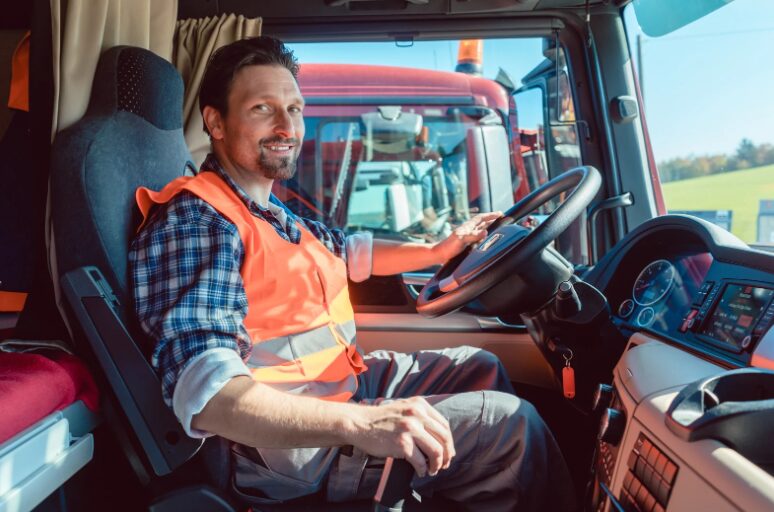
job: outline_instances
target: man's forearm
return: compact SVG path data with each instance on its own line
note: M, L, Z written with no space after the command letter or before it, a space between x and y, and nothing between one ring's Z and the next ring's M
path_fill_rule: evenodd
M455 228L449 237L435 244L421 244L382 240L374 240L372 256L372 275L390 275L423 269L435 265L443 264L460 253L469 245L483 240L487 234L487 228L495 221L502 216L502 212L492 212L477 215Z
M373 243L373 260L372 275L391 275L423 269L435 265L443 264L447 259L438 249L438 244L422 244L375 239Z
M258 448L290 448L352 445L372 456L406 458L413 466L420 477L447 467L455 452L449 422L421 397L397 400L378 406L334 402L284 393L254 381L249 376L239 376L231 379L192 420L193 428L211 433L239 443Z
M338 446L348 444L348 434L353 430L357 415L353 408L362 407L353 404L323 401L319 399L288 394L256 382L248 376L240 376L232 379L209 401L203 410L192 418L192 428L219 435L239 443L259 448L288 448Z

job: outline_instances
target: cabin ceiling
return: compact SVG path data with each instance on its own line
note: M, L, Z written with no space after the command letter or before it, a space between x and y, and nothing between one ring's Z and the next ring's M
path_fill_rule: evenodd
M586 0L293 0L271 1L249 0L180 0L178 15L179 19L194 18L218 15L224 13L235 13L250 17L261 17L270 24L274 20L287 24L293 20L299 23L320 22L319 18L385 17L394 18L425 16L464 16L474 14L501 13L529 13L533 15L545 11L560 9L575 10L585 8ZM603 5L623 5L630 0L588 0L591 6Z

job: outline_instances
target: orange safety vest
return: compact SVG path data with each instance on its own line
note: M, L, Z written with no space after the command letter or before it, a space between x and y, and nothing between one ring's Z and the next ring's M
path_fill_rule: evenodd
M367 369L356 348L354 314L349 298L345 262L333 254L313 235L301 225L300 243L296 245L280 237L269 223L253 215L235 192L215 172L201 172L196 177L178 177L157 193L141 186L136 193L136 199L145 220L154 205L166 203L183 190L193 193L209 204L237 227L244 249L244 260L240 269L248 304L244 325L252 341L252 348L246 362L255 380L286 392L301 393L335 401L347 401L357 391L357 375Z

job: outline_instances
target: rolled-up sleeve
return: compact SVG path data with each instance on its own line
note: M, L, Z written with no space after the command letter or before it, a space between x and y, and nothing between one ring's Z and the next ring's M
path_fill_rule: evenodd
M343 230L335 228L329 228L320 222L304 218L300 219L309 231L334 254L342 259L347 263L348 275L353 282L361 282L371 277L372 267L373 241L373 234L367 231L350 234L346 234Z
M349 278L354 282L360 282L364 281L370 277L372 272L373 242L373 234L370 232L359 232L347 236L345 242L347 259L346 257Z
M226 348L214 348L201 353L188 363L180 374L174 389L173 401L173 410L188 436L195 438L211 437L211 433L191 428L192 418L203 410L207 404L222 388L231 379L238 376L250 376L249 368L234 350Z

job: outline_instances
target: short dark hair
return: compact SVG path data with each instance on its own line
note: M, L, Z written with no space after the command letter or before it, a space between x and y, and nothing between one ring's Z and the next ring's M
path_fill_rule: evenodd
M266 36L257 37L240 40L222 47L215 51L209 60L203 77L199 92L199 106L202 114L205 106L210 106L216 109L224 116L228 113L228 97L233 80L238 71L244 67L252 65L275 65L285 67L297 81L299 67L297 61L292 51L287 48L280 40ZM204 131L210 134L205 122Z

